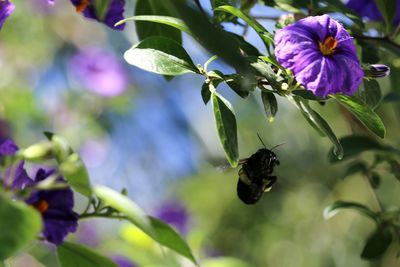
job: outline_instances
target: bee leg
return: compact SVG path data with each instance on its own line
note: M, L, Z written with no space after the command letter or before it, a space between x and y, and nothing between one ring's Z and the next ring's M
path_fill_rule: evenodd
M267 176L267 180L268 180L267 184L265 186L264 192L267 192L271 190L273 184L277 181L277 177L275 176Z

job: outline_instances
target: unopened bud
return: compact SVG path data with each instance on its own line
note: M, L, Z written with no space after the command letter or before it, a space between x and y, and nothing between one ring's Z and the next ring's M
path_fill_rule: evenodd
M36 161L34 160L41 160L51 158L52 152L52 146L50 142L44 142L36 144L30 146L22 151L22 155L24 159Z
M390 73L390 67L386 65L380 64L371 64L373 65L369 65L369 68L364 70L367 78L380 78L388 76Z

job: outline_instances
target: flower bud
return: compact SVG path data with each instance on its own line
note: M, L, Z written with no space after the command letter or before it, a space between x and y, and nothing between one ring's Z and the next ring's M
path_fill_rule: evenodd
M380 64L371 64L373 65L369 65L369 68L365 70L366 77L373 78L380 78L388 76L390 73L390 67L386 65Z

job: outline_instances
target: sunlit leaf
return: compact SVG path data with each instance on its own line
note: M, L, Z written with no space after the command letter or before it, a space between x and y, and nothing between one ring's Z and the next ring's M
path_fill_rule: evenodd
M105 267L117 267L119 266L108 258L100 254L95 250L91 248L78 244L70 243L65 241L63 244L57 247L57 254L58 260L61 266L62 267L100 267L98 266Z
M179 75L187 73L197 73L198 70L183 47L173 40L163 37L158 36L156 37L149 37L134 46L125 52L124 57L126 61L130 64L148 71L160 74L169 75Z
M127 197L116 191L104 186L96 186L94 189L95 194L103 201L106 206L109 206L118 211L145 233L159 243L194 262L196 262L189 247L186 243L175 230L167 224L152 217L148 217L138 205Z
M366 104L362 103L361 101L356 98L352 96L347 96L339 94L334 95L329 95L343 105L359 119L365 126L379 137L384 138L385 134L385 127L382 121L378 115Z
M100 199L104 202L104 204L111 207L125 215L129 220L146 233L152 236L153 230L151 226L150 221L144 211L134 202L126 196L105 186L96 186L92 189L96 195Z
M367 207L359 203L354 202L340 201L336 201L328 206L324 209L323 214L325 219L329 219L330 218L336 214L341 210L346 209L351 209L357 211L363 215L375 221L377 221L378 217L378 214L372 211Z
M202 267L250 267L250 265L249 265L245 262L235 258L225 257L218 257L216 258L207 259L203 261L202 262Z
M91 187L87 170L82 160L78 154L72 150L66 139L62 137L49 132L44 132L46 136L53 145L53 152L56 159L59 164L59 170L64 177L72 188L83 195L87 196L91 196Z
M231 34L211 23L209 17L202 13L185 4L185 1L169 0L165 0L159 2L172 12L171 13L174 17L181 18L190 30L197 41L213 55L216 55L234 68L240 73L245 76L249 73L250 69L239 49L239 45L235 38Z
M371 260L372 259L376 259L382 256L388 248L390 245L392 241L392 235L390 231L390 229L386 228L387 227L383 228L380 227L374 231L368 238L361 254L362 258Z
M42 228L42 220L40 214L35 210L24 203L6 198L6 197L0 194L0 245L0 262L14 255L35 240Z
M166 25L170 26L179 30L186 33L191 34L185 23L181 20L177 18L168 16L152 15L136 15L138 16L129 17L117 23L119 24L124 23L128 21L142 21L149 22ZM160 36L164 36L163 34L159 34ZM142 38L140 39L144 39L146 38ZM154 36L155 34L151 35Z
M237 130L236 119L231 104L224 98L216 92L212 92L212 101L215 120L218 133L220 141L225 152L227 158L232 167L237 167L239 159L238 156L238 149Z
M169 225L160 220L153 217L149 217L151 222L151 225L154 231L154 235L153 238L162 245L168 248L189 259L196 264L196 261L192 253L190 248L187 244L185 240Z

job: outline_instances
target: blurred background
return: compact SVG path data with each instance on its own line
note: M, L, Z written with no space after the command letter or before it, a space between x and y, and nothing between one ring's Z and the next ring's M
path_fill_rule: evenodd
M255 206L246 206L236 197L237 169L220 170L217 166L226 164L223 151L219 143L210 104L205 107L200 94L203 78L188 74L168 81L159 75L149 73L128 65L123 59L122 54L137 41L134 23L129 22L123 32L114 31L104 25L77 14L69 1L57 1L53 7L43 0L13 0L16 8L0 32L0 137L12 136L22 148L45 138L42 131L51 131L65 137L81 155L88 169L93 183L106 185L118 190L126 188L129 196L148 212L171 223L185 236L202 266L299 267L364 266L400 266L393 256L396 252L394 247L380 262L369 262L359 258L366 237L373 230L373 222L350 211L341 213L326 221L321 214L325 206L335 200L359 201L373 209L377 208L365 181L357 175L343 179L343 165L328 163L327 154L331 146L329 140L321 138L306 122L296 108L283 99L278 99L279 110L274 122L267 122L258 90L247 99L241 99L223 86L217 90L233 103L238 120L240 158L247 158L263 146L256 135L260 135L267 147L283 144L274 150L282 164L274 169L279 181ZM128 266L168 266L168 255L135 227L116 221L91 219L80 224L79 232L69 238L93 247L119 262L129 260ZM57 266L55 256L42 246L36 246L25 254L13 260L13 266ZM387 143L399 145L398 104L382 103L377 110L387 126ZM390 175L382 173L382 184L378 193L384 205L399 204L399 183ZM336 116L340 108L334 103L314 107L327 118L338 136L348 135L350 131L341 116ZM211 56L189 37L184 35L183 44L195 63L202 64ZM252 11L253 15L279 17L283 12L262 6L258 6ZM400 90L394 76L379 81L385 94L392 90ZM394 74L400 66L398 58L383 54L381 63L391 64ZM245 39L264 51L254 32L249 30ZM135 1L127 1L125 17L133 16ZM229 72L229 68L217 60L209 67ZM208 263L209 258L228 257L222 264ZM226 29L241 34L244 28L227 24ZM260 20L266 27L273 30L276 21ZM78 211L86 204L77 195ZM202 1L203 8L210 12L209 1ZM183 266L192 266L184 261Z

